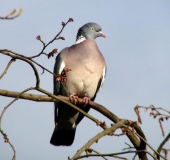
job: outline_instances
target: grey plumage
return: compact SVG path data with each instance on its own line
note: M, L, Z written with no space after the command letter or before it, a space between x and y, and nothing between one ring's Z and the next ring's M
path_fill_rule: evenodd
M54 68L54 74L61 74L64 68L72 69L67 77L67 82L63 84L56 80L54 76L54 95L61 95L68 96L72 95L77 96L81 98L88 97L91 101L95 101L94 100L98 91L101 87L103 83L105 77L106 69L106 64L103 56L99 50L95 41L95 38L100 37L100 36L105 37L105 35L101 32L101 28L98 24L94 23L87 23L79 29L77 34L76 43L73 45L64 49L58 54L56 58L56 62ZM65 104L59 103L55 103L54 115L55 119L55 127L50 143L57 146L62 145L68 146L73 143L76 129L76 127L81 120L84 116L72 108ZM82 105L77 105L86 112L88 112L90 108L86 106Z

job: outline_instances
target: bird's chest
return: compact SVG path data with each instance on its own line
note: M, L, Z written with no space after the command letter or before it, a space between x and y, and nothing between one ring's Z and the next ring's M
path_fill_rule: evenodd
M76 67L72 67L70 72L68 76L67 77L67 82L65 83L65 87L67 91L68 94L76 95L80 97L82 97L86 96L90 98L92 98L94 95L96 91L97 85L102 73L101 74L102 70L101 66L97 65L93 64L95 63L86 62L82 62L81 60L81 63L76 64Z
M96 92L97 86L100 79L103 73L104 63L104 58L96 47L95 43L92 41L88 42L88 40L77 45L72 46L72 49L69 50L66 55L64 60L65 66L66 68L71 69L70 73L67 77L67 81L64 85L64 90L65 94L70 95L76 95L79 97L84 97L86 96L90 98L93 98ZM92 43L94 45L89 45Z

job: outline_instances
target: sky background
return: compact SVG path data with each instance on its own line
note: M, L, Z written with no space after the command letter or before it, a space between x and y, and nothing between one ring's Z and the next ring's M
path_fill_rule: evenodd
M76 0L72 1L61 1L57 0L45 1L38 0L34 1L20 0L2 0L0 3L0 16L5 16L15 8L23 7L23 14L18 18L14 20L0 20L0 49L9 49L26 56L31 56L40 52L42 48L42 44L35 38L39 34L44 42L49 42L60 30L62 21L67 21L70 17L74 19L74 22L68 24L61 35L65 37L66 41L56 41L47 48L44 52L48 53L56 47L59 51L65 47L70 46L75 42L77 31L84 24L90 22L98 23L102 27L102 31L106 34L107 38L98 38L96 41L107 62L107 74L105 82L95 101L103 105L119 117L136 121L137 117L134 111L136 105L148 106L152 104L156 107L161 107L170 110L170 1L156 0L152 0L134 1L130 0L122 1L117 0L113 1L80 1ZM18 160L28 159L35 160L39 159L44 160L48 159L53 160L63 160L73 156L86 142L103 130L87 118L84 118L82 122L78 125L74 142L72 146L68 147L54 147L49 142L54 128L53 107L53 103L47 103L18 100L5 112L2 122L2 128L9 138L16 150ZM35 78L32 70L29 65L21 61L17 60L10 68L7 73L0 82L0 88L19 92L27 88L35 85ZM149 116L149 112L145 112L142 108L140 112L143 120L142 128L149 142L156 150L163 139L158 121ZM131 144L126 136L118 137L111 137L107 136L102 139L91 147L102 153L112 153L119 152L128 147L125 143ZM0 136L0 159L5 160L11 159L13 154L12 150L7 143L5 144L2 136ZM53 91L52 75L46 72L40 76L41 80L41 87L50 92ZM52 71L55 62L55 58L48 59L42 55L41 57L34 59L48 69ZM9 57L0 54L0 74L2 73L10 59ZM0 113L13 98L0 97ZM109 126L111 122L101 115L91 109L89 113L100 120L105 121ZM163 123L166 136L169 132L169 120ZM170 149L170 143L168 142L165 147ZM134 154L124 156L132 158ZM39 74L43 71L39 68ZM34 91L29 93L39 93ZM94 160L100 158L90 158ZM170 152L168 157L170 160Z

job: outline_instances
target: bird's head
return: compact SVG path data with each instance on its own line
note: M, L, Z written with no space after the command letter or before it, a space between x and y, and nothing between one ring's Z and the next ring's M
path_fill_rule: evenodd
M84 25L78 30L77 37L76 39L78 40L80 36L81 37L82 36L86 38L86 39L95 40L95 38L100 37L105 37L103 38L107 37L105 35L101 30L102 30L100 26L98 24L90 22L91 23L88 23Z

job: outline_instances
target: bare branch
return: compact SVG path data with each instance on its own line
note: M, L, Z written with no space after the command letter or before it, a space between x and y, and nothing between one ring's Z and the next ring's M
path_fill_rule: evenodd
M46 94L54 99L56 99L72 107L83 114L84 115L91 119L93 121L98 124L101 123L101 122L88 114L77 107L70 103L67 97L66 98L65 96L66 100L63 98L59 98L56 96L44 90L39 87L39 77L38 73L36 69L32 63L32 62L40 66L40 67L42 66L38 64L29 57L25 57L24 55L21 55L12 51L8 50L0 50L1 53L12 57L16 59L19 59L25 61L30 64L33 69L35 73L37 82L36 85L36 90L40 91L41 92ZM94 105L94 103L90 104L90 107L98 111L102 114L104 115L115 123L119 122L120 120L118 117L104 107L100 105ZM142 150L146 149L146 145L141 139L141 143L139 140L133 133L134 132L129 132L127 135L130 140L137 150ZM136 125L137 126L133 127L134 130L134 127L136 131L145 139L146 139L145 136L142 131L140 127ZM139 153L139 158L147 159L146 154L143 154ZM99 125L103 128L105 129L108 128L104 125ZM63 28L66 24L63 21L62 26L63 24ZM128 121L126 125L128 125L129 127L129 125ZM42 67L43 69L44 71L44 67ZM103 122L102 124L104 124ZM146 157L143 157L144 156Z
M142 122L140 115L139 108L144 108L145 111L148 111L149 109L151 110L150 115L154 118L160 117L159 118L158 120L160 127L163 137L165 135L163 127L162 122L163 121L166 119L167 121L170 117L170 111L167 110L163 108L159 107L154 107L154 105L150 105L149 107L139 106L137 105L134 109L137 115L138 119L138 120L141 124ZM168 113L168 114L161 113L159 110L161 110Z
M19 59L28 63L32 68L34 72L36 79L36 87L39 87L40 80L39 77L37 70L30 60L29 60L26 58L22 57L19 55L14 55L10 53L9 52L4 50L0 50L1 53L5 55L9 56L15 59Z
M135 113L136 113L138 118L138 122L142 124L142 120L140 115L139 106L137 104L136 107L134 109Z
M60 96L55 96L52 94L43 90L38 90L41 92L47 94L47 95L53 97L51 98L46 96L30 94L24 94L19 98L26 99L36 101L46 101L48 102L57 100L57 102L62 101L60 102L66 103L70 106L74 108L79 111L86 116L91 119L93 117L88 117L88 115L85 111L85 113L77 107L70 103L68 102L70 101L68 97ZM94 102L91 102L89 106L102 114L111 120L115 123L119 122L120 120L118 117L101 105ZM144 141L139 142L139 139L136 137L130 131L127 135L130 140L136 149L139 150L143 149L144 150L146 149L146 145ZM18 94L20 94L17 92L12 92L5 90L0 90L0 95L14 97ZM146 139L144 134L143 133L141 129L138 125L134 125L135 129L139 135L140 135L145 139ZM95 123L99 122L98 120L94 118L93 120ZM79 98L79 103L83 103L83 100ZM145 156L140 152L138 153L142 155L138 155L141 157ZM127 124L128 126L128 121Z
M86 149L88 150L84 150L86 151L86 155L90 153L91 154L93 152L99 155L101 154L101 153L91 148ZM108 159L103 156L100 156L104 159L106 160Z
M34 63L38 66L43 69L43 74L44 72L44 70L55 76L59 76L55 74L54 73L47 69L43 66L38 63L32 59L31 59L28 57L20 54L11 50L6 49L2 49L1 48L0 53L4 54L2 53L7 53L8 52L13 54L22 58L28 59L30 61Z
M150 148L151 149L157 154L164 159L167 160L167 159L157 152L146 140L137 133L135 133L138 137L144 141Z
M20 96L21 96L26 92L30 90L36 89L34 87L30 87L30 88L23 90L25 91L19 92L18 92L17 96L16 94L14 98L16 98L12 101L5 107L0 116L0 127L1 129L1 124L2 118L4 113L10 105L20 98Z
M115 124L111 127L107 129L106 129L98 134L86 143L82 148L78 150L76 154L70 159L73 160L78 159L81 154L94 143L104 136L113 132L118 128L120 128L124 123L125 125L125 120L123 120L119 121L119 122Z
M14 147L9 140L9 138L8 138L6 133L3 132L5 131L3 131L1 126L2 118L5 112L9 107L12 103L13 104L16 100L18 100L19 97L24 93L30 90L36 89L33 87L29 87L31 88L26 89L23 91L13 100L4 108L0 116L0 131L1 133L4 137L5 142L6 142L7 144L8 142L11 147L14 153L12 160L15 160L16 158L16 152L14 148Z
M84 115L88 118L95 122L96 124L100 121L99 120L92 116L87 113L79 108L79 107L76 106L71 103L70 104L70 100L67 96L66 99L67 97L67 101L60 97L65 97L63 96L56 96L49 92L44 90L45 89L40 88L36 88L38 92L39 91L45 94L46 94L51 97L57 100L59 100L59 102L62 102L75 109ZM83 99L82 102L80 103L83 103Z
M169 139L170 137L170 132L165 138L160 145L157 150L158 153L160 153L162 149L165 144ZM159 154L157 154L157 159L159 160L160 158Z
M34 101L39 102L37 101L42 102L57 102L55 101L59 102L59 101L52 98L46 95L42 95L27 93L22 94L19 98L22 99ZM7 90L4 90L0 89L0 95L2 96L15 98L19 96L18 95L20 94L20 92L16 92Z
M154 160L158 160L156 157L146 150L137 150L139 151L134 150L130 150L128 151L113 153L103 154L99 154L101 155L95 154L83 155L78 157L77 159L73 159L75 160L84 158L93 157L99 157L103 156L108 157L106 156L110 157L113 157L119 155L133 153L137 153L142 152L140 153L144 152L148 154L152 157L153 157Z
M15 14L17 10L15 9L9 13L8 14L8 15L4 17L0 17L0 19L4 20L7 19L5 20L10 20L14 19L18 17L22 14L22 8L20 8L19 12L16 14Z
M2 78L7 72L7 71L12 63L13 62L16 60L12 59L8 62L8 63L5 69L1 75L0 78L1 80Z
M162 123L163 119L161 116L158 121L159 121L160 126L162 133L163 138L165 134Z
M125 142L125 144L129 147L127 148L122 149L124 150L134 149L134 147L133 147L129 144Z
M42 38L38 38L38 40L40 40L43 45L43 47L40 53L34 56L28 57L31 59L38 57L42 54L43 54L44 50L46 49L48 45L52 43L56 40L59 39L63 39L61 40L65 39L58 36L62 33L63 30L69 22L73 22L73 20L74 19L70 18L69 19L66 23L62 22L62 28L61 29L53 39L46 44L40 39Z

